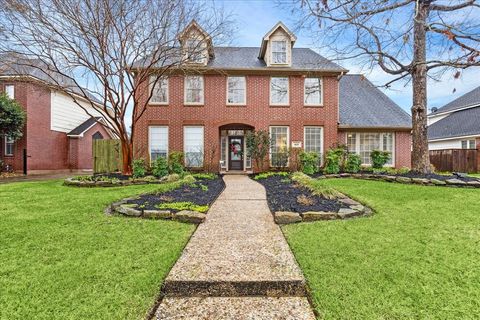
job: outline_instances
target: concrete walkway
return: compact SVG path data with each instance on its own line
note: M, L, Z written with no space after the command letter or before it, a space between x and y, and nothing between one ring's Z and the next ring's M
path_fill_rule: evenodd
M164 298L156 313L158 319L315 319L306 297L305 280L279 228L274 222L268 207L264 187L246 176L224 176L226 188L210 209L205 222L199 226L179 259L167 277L163 288Z

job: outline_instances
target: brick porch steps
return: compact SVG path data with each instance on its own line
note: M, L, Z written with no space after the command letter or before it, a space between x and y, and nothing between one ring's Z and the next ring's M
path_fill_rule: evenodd
M243 175L224 175L226 188L209 210L206 221L198 227L178 260L165 280L162 292L165 297L157 311L157 319L315 319L308 303L305 279L279 227L274 222L266 201L266 190L258 183ZM252 310L260 306L264 308L257 314ZM293 314L296 316L276 316Z

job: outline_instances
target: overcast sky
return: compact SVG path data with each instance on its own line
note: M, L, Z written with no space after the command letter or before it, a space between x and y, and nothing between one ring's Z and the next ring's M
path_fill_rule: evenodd
M226 10L232 13L235 22L237 26L237 31L233 38L233 45L238 46L260 46L261 40L264 34L270 30L279 20L283 21L288 27L293 29L296 24L296 22L289 8L283 7L276 2L268 0L216 0L219 5L223 5ZM451 73L447 74L443 77L441 82L436 82L430 81L428 88L429 108L434 107L439 107L480 85L480 68L472 68L462 72L462 76L458 79L454 79ZM410 113L411 101L411 87L398 82L392 89L382 89L389 97L408 112ZM391 78L380 69L368 70L359 70L354 61L349 62L343 61L338 63L350 70L350 73L363 73L371 81L376 85L382 85ZM316 45L316 41L304 32L296 32L297 40L295 47L308 47L322 54L326 55L326 51Z

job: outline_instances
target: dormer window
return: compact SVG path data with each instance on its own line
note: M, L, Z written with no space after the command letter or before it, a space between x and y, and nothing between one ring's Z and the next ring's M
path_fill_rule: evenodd
M283 40L281 41L272 41L272 64L286 64L287 62L287 41Z
M187 39L185 43L185 48L187 56L187 60L192 63L202 63L204 62L203 57L203 52L204 50L200 39Z
M183 59L184 59L186 63L190 63L202 65L207 65L210 58L214 58L213 46L211 36L193 20L180 34L178 38L179 38L182 48Z

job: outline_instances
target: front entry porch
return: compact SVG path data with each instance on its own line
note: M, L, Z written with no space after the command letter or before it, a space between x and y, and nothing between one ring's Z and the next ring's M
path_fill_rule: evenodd
M243 124L229 124L219 127L220 135L220 172L232 174L237 173L244 174L253 172L251 158L248 156L246 146L246 138L247 132L255 129L251 126Z

